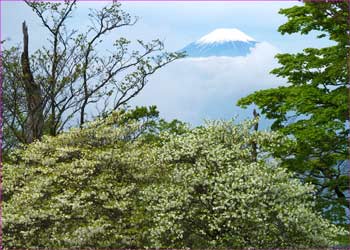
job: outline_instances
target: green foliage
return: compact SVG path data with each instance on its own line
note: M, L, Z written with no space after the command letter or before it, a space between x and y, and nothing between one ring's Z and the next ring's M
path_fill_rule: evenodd
M240 100L238 104L244 107L253 103L257 105L265 116L274 121L272 128L296 140L295 146L286 150L280 150L275 155L284 159L282 165L291 170L301 179L305 182L310 182L316 186L318 191L318 206L323 215L336 223L349 223L349 218L346 214L350 207L348 197L349 185L349 164L347 154L347 139L349 135L349 129L347 125L349 118L348 103L346 86L347 80L346 59L347 28L348 6L348 1L331 1L327 2L316 2L281 10L280 13L286 16L289 20L278 29L283 34L299 33L306 34L316 30L320 37L327 37L335 42L334 46L319 49L313 48L306 48L302 52L294 54L278 54L277 58L282 67L274 69L271 73L288 80L288 85L272 89L258 91Z
M23 73L20 64L20 52L15 48L7 49L3 50L1 55L2 67L2 82L3 122L3 155L7 156L7 152L12 148L17 147L20 141L25 141L25 132L24 125L27 118L24 83L23 85L23 79L18 77ZM16 112L18 115L16 120L11 114Z
M251 132L252 122L241 125L234 125L230 122L211 123L203 127L192 129L177 121L170 123L158 120L156 109L152 107L118 112L90 123L81 129L72 129L55 137L44 136L43 141L38 141L14 152L10 161L4 164L3 243L6 247L149 247L251 246L320 246L333 244L334 237L345 234L312 211L312 187L293 179L268 156L270 150L288 142L275 133ZM260 146L259 162L253 162L251 155L251 141L256 141Z

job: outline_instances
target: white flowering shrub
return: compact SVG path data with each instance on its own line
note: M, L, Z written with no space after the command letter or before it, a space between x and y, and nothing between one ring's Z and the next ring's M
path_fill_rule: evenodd
M104 120L98 120L81 129L75 129L54 137L47 137L13 153L11 161L4 164L3 179L3 243L5 247L225 247L327 246L334 244L333 237L345 233L329 223L313 211L312 187L300 183L278 167L278 162L270 160L268 152L286 142L278 134L249 131L252 124L234 125L230 122L218 122L192 129L177 123L172 124L158 123L153 119L140 119L144 110L140 114L129 112L116 113ZM259 157L257 162L253 161L250 145L254 140L259 146Z
M252 161L250 146L251 141L257 141L260 146L260 153L289 142L280 139L279 134L259 132L250 133L251 123L236 126L229 122L215 122L203 127L194 129L181 136L167 135L165 140L168 142L159 150L159 160L171 170L163 183L150 185L144 192L143 196L149 203L148 209L153 226L150 230L151 246L162 247L189 247L193 248L218 247L288 247L328 246L334 244L334 237L345 232L326 221L313 211L312 193L314 189L310 186L301 184L298 180L292 179L291 175L267 158L268 154L256 162Z
M4 185L3 222L4 230L3 241L5 247L67 247L80 246L103 247L119 247L140 245L143 236L142 231L143 212L138 193L143 186L155 181L158 175L156 168L152 168L154 159L148 159L147 155L153 151L139 136L140 131L144 131L145 122L140 122L136 119L130 119L134 113L117 113L103 121L99 120L91 123L84 129L74 129L69 132L53 137L46 137L40 142L36 142L30 145L26 149L17 151L13 154L11 163L4 163ZM127 122L126 117L131 121Z

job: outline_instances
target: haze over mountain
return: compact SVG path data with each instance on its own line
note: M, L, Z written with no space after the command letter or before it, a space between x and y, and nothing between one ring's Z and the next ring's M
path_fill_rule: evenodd
M230 119L237 116L237 120L252 119L252 106L247 111L235 106L239 99L257 90L283 85L284 81L268 73L274 68L279 67L275 55L281 51L269 43L263 41L259 42L250 36L237 29L219 29L214 30L180 50L186 52L188 56L172 63L162 69L150 78L150 83L132 103L138 105L156 105L165 119L178 119L189 122L194 125L201 125L204 119ZM263 129L266 124L260 124Z
M251 37L239 30L234 28L228 29L220 28L213 31L196 41L191 43L180 51L186 52L188 57L202 57L223 56L232 57L241 56L245 56L251 53L251 49L255 47L259 43Z
M274 56L281 51L268 42L258 42L241 32L224 32L220 29L203 37L193 44L202 42L203 48L194 56L189 56L169 64L151 77L147 86L133 102L134 105L156 105L163 117L169 120L178 119L197 125L203 124L204 119L230 119L237 116L236 120L251 119L253 107L243 110L235 105L240 98L258 90L284 85L284 80L268 73L273 69L279 66ZM234 52L226 49L225 44L241 42L249 46ZM207 51L203 49L217 43L216 50ZM262 122L258 125L263 129L268 126Z

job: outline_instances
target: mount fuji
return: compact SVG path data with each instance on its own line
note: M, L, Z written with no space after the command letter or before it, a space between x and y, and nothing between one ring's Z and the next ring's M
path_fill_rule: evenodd
M250 50L256 46L258 42L238 29L217 29L204 36L195 42L191 43L180 51L185 52L188 57L210 57L214 56L219 57L223 56L228 57L245 56L250 54Z

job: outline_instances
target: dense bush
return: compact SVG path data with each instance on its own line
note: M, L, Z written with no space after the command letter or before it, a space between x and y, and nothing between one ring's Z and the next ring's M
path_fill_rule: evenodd
M237 127L228 122L209 123L206 127L194 129L181 137L171 135L167 137L168 143L158 150L158 158L169 170L166 182L154 184L145 189L143 197L149 200L148 210L151 215L153 226L150 230L152 245L163 247L171 246L200 248L205 247L290 247L325 246L334 244L331 239L339 233L338 229L313 211L314 203L312 197L313 187L309 185L304 185L268 158L268 154L257 162L252 161L251 151L248 146L253 140L257 141L263 153L280 146L281 140L277 134L269 133L250 133L251 124L247 123Z
M4 164L3 242L5 247L88 247L164 247L253 246L257 247L280 246L324 246L332 244L333 237L344 233L313 212L312 187L295 180L268 157L268 152L284 141L276 134L250 131L251 123L236 126L231 122L218 122L191 129L178 122L168 123L158 121L154 110L140 109L132 112L118 112L105 119L98 120L81 129L73 129L56 137L47 137L13 153L10 161ZM258 163L251 156L251 145L254 140L260 147Z

